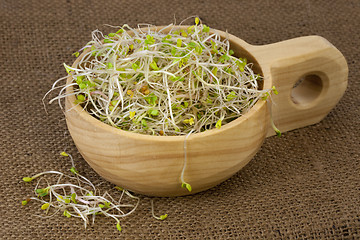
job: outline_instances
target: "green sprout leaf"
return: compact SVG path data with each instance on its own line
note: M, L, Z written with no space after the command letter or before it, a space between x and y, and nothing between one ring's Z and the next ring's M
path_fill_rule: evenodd
M277 129L278 130L275 130L277 136L280 137L281 137L281 131Z
M84 89L88 86L84 83L79 83L81 84L78 84L80 89Z
M276 95L278 95L278 92L276 88L275 87L274 85L272 88L273 93Z
M158 71L156 70L160 70L159 69L155 61L153 61L150 65L150 66L152 69Z
M196 42L192 41L190 42L189 42L187 46L191 48L192 49L196 48L198 45Z
M191 185L185 182L182 183L182 188L186 188L190 193L192 190L192 189Z
M136 112L134 111L130 111L129 114L130 119L133 119L135 116Z
M116 33L116 34L123 33L125 31L123 29L119 29Z
M63 62L64 68L65 66L66 71L68 74L72 71L75 71L71 69L70 68L70 67L64 63Z
M159 114L158 110L154 109L155 110L150 110L150 115L155 116L157 116Z
M113 68L113 64L110 62L106 63L107 70L108 69L112 69Z
M74 174L76 174L74 175L78 174L78 171L73 167L71 167L70 171Z
M144 40L145 44L150 45L154 44L155 42L154 37L150 35L147 35L145 41Z
M142 126L147 127L147 121L144 119L142 119L141 122Z
M265 99L266 101L269 96L269 94L267 91L266 94L265 92L261 98L263 98L261 99L265 101Z
M195 19L195 24L198 25L199 25L200 20L199 19L197 16Z
M216 123L216 128L219 129L221 128L222 121L220 118Z
M226 54L225 54L223 55L219 58L219 60L222 64L223 63L226 61L230 60L230 57Z
M123 191L124 189L124 188L117 186L115 186L115 190L116 189L120 191Z
M132 63L132 67L134 71L135 69L135 71L139 68L138 64L134 63Z
M77 100L82 101L86 100L85 99L85 96L81 94L78 94L77 96Z
M165 220L168 216L168 214L165 214L160 216L160 220Z
M119 222L116 224L116 226L117 230L121 232L122 230L122 229Z
M76 57L79 57L80 53L78 52L74 52L72 55Z
M153 93L152 93L147 96L143 98L150 104L153 105L155 105L157 100L157 96Z
M45 189L36 189L35 192L39 194L45 192Z
M34 191L40 195L37 196L41 197L45 197L44 196L48 195L49 189L47 188L43 188L45 189L37 189Z
M21 202L24 207L28 202L29 201L25 200Z
M194 118L188 118L190 119L185 119L184 118L183 123L191 125L194 125L195 121L194 123Z
M179 76L175 77L174 76L170 76L169 79L174 82L177 81L184 81L184 78Z
M28 177L24 177L22 180L25 182L31 182L33 179L34 178Z
M49 208L50 204L48 203L46 203L42 205L41 208L43 210L45 210Z
M182 43L182 41L179 37L177 40L177 47L181 47Z
M239 59L241 60L236 60L236 64L241 72L244 72L246 64L247 64L247 60L245 59Z
M86 195L87 196L94 196L94 195L93 191L89 191Z
M176 55L177 51L177 50L174 46L171 51L171 53L174 57Z
M63 213L63 215L69 218L71 217L71 215L66 209Z
M236 98L236 92L234 91L232 91L227 95L226 100L229 101L234 100L232 99Z
M202 31L207 33L208 32L210 31L210 27L209 27L204 24L203 25L203 30Z
M77 204L76 197L76 193L72 193L71 195L71 199L73 202L73 203Z
M65 152L61 152L60 155L67 157L70 156Z

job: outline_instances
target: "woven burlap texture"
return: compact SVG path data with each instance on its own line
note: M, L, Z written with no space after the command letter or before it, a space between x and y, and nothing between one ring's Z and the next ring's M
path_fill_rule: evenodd
M1 83L0 136L0 165L2 182L0 192L0 238L7 239L212 239L360 239L360 198L359 119L360 91L359 86L360 4L359 0L339 1L268 1L203 1L142 1L138 0L122 1L63 0L59 1L0 0ZM95 225L85 229L80 219L69 219L59 214L52 218L43 219L33 215L43 215L36 202L22 206L21 201L32 194L32 186L21 181L22 177L46 170L69 171L70 162L58 154L64 150L74 155L78 170L95 182L103 181L81 157L68 134L63 114L56 104L48 105L46 114L41 99L55 80L65 75L62 62L70 64L75 58L70 55L90 40L92 30L111 31L104 24L115 25L145 23L165 25L196 14L211 27L229 32L252 44L262 45L306 35L319 35L326 38L344 54L349 64L349 85L344 97L323 121L315 125L285 133L281 138L273 137L268 138L254 159L243 169L231 178L218 186L207 191L190 196L173 198L154 198L156 213L168 213L169 217L164 222L151 218L150 197L141 196L141 204L134 214L121 220L123 231L118 233L113 219L98 217Z

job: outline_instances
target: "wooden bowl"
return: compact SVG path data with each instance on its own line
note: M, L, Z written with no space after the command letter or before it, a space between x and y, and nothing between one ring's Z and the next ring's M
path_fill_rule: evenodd
M80 153L93 169L106 180L132 191L150 196L178 196L196 193L212 187L227 179L237 172L249 162L260 148L266 136L274 135L269 125L269 109L278 128L283 132L316 123L323 119L342 97L347 85L347 64L342 54L324 38L317 36L303 37L263 46L253 46L230 34L216 30L223 38L228 37L236 56L246 57L250 62L254 63L254 70L264 76L263 88L267 89L275 85L280 94L272 96L271 102L259 101L243 116L217 129L190 135L186 141L187 162L184 178L192 187L191 192L181 186L180 176L184 165L184 144L185 136L153 136L134 133L117 129L98 120L91 116L78 105L74 104L75 99L73 95L66 97L66 120L69 131ZM69 87L66 93L70 93L74 90ZM74 67L84 53L74 62ZM73 80L69 76L68 83ZM156 27L152 29L159 29L164 27Z

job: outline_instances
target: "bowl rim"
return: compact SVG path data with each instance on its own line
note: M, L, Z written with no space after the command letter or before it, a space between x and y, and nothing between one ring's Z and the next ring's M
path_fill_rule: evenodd
M187 134L182 135L170 136L147 135L147 134L136 133L114 127L108 124L102 122L87 112L78 104L74 105L75 99L75 95L70 95L65 97L65 111L66 119L68 118L67 113L69 111L75 111L81 119L107 132L110 132L117 135L121 135L130 138L135 138L137 139L161 142L168 142L179 141L183 142ZM234 120L226 124L219 129L214 128L203 132L195 133L190 134L189 138L193 138L208 137L219 134L225 131L229 131L236 126L249 119L264 106L267 102L259 99L246 113ZM263 68L249 49L253 46L241 39L233 35L223 31L211 28L211 31L217 32L223 38L227 38L231 44L236 44L256 61L251 61L257 65L263 77L263 89L271 88L270 80L264 73ZM66 82L66 94L73 93L73 85L68 86L72 81L71 75L68 75ZM153 26L151 27L140 28L140 30L155 30L157 31L166 29L170 26ZM73 68L80 60L82 56L91 50L86 50L81 55L76 58L72 65ZM188 25L174 25L170 27L177 27L181 29L189 27Z

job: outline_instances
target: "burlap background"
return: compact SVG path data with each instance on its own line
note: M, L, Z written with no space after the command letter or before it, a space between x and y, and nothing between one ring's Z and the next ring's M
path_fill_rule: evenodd
M0 239L110 239L115 238L138 239L281 239L360 239L360 198L359 119L360 91L359 86L360 0L286 1L257 0L253 1L202 1L142 1L138 0L126 1L86 1L64 0L60 1L10 0L0 0L0 63L1 69L0 104L0 161L1 177L0 200ZM47 116L40 100L54 81L65 74L62 62L71 63L74 58L70 55L89 40L91 31L97 28L109 31L103 24L121 25L127 23L133 26L137 23L168 24L174 20L174 13L178 21L192 15L199 15L210 27L226 30L252 44L267 44L300 36L316 34L325 37L345 55L349 65L349 85L345 95L335 109L319 124L286 133L280 138L272 137L267 139L260 151L248 166L218 187L192 196L173 198L155 198L155 210L159 213L169 213L168 219L161 222L152 218L150 212L150 198L142 196L142 201L137 211L122 221L123 232L119 233L111 219L98 217L95 226L84 230L81 220L59 216L48 219L40 219L32 215L41 213L36 202L23 207L20 202L30 194L33 188L21 182L21 178L45 170L68 170L70 163L58 154L65 149L74 155L78 169L95 182L100 180L80 156L68 135L62 113L56 104L49 106Z

